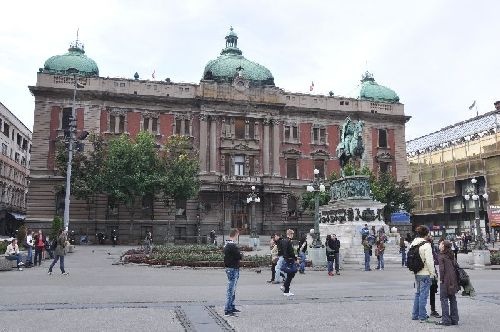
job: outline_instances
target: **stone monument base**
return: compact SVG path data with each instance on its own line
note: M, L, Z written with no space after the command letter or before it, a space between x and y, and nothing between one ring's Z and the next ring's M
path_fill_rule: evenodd
M311 262L313 266L325 266L327 265L326 256L326 251L324 247L314 248L311 247L307 249L308 258Z
M486 267L484 266L491 265L490 251L488 250L474 250L472 251L473 255L473 265L474 269L482 269Z

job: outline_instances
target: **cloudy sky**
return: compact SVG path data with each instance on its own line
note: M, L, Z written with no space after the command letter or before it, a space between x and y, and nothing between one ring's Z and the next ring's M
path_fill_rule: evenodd
M468 107L475 99L479 114L493 110L493 102L500 99L499 79L494 76L500 72L500 1L434 0L407 1L395 0L322 1L264 0L134 1L130 0L80 1L7 1L2 4L0 26L0 101L22 120L31 129L33 125L34 98L29 94L28 85L35 85L37 71L50 56L65 53L78 28L88 56L97 62L102 76L131 78L136 71L144 78L150 78L154 69L157 79L171 78L175 82L199 82L206 62L218 56L224 45L224 37L232 24L239 37L238 45L246 57L270 69L278 86L288 91L307 92L312 80L315 85L315 93L326 94L331 90L337 95L349 96L354 92L364 71L372 72L377 82L396 90L405 106L405 112L413 118L407 123L407 139L414 138L475 115Z

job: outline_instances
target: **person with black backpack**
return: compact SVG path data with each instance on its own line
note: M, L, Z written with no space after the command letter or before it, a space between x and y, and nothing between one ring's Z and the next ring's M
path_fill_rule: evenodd
M421 225L416 228L417 237L412 242L407 254L407 266L415 275L415 284L416 290L412 313L412 320L418 320L421 322L429 322L427 313L426 306L431 284L431 279L436 278L434 262L431 244L425 239L429 233L429 229L425 226Z

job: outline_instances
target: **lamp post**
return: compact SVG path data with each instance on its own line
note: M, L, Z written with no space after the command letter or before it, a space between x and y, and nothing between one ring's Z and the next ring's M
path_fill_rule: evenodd
M314 193L315 204L314 225L314 230L312 246L314 248L320 248L321 244L319 226L319 196L321 192L325 192L325 185L321 181L319 177L319 170L314 168L314 179L311 184L306 187L307 191Z
M478 194L477 182L477 178L472 178L471 181L472 186L472 190L468 190L464 197L466 201L473 200L474 202L475 221L476 237L475 250L487 250L484 240L482 236L480 225L479 204L481 196L485 201L489 198L487 192L482 195Z
M248 194L247 199L247 204L251 204L251 216L250 229L251 227L250 239L251 243L255 249L259 244L259 237L257 233L255 210L255 203L260 203L260 198L256 192L255 191L255 186L252 186L251 188L252 192Z
M69 224L69 218L70 202L71 178L72 166L73 150L74 136L76 128L76 93L78 85L77 80L77 75L80 71L74 68L70 68L66 71L70 74L73 74L74 82L73 100L72 107L72 113L70 118L68 132L69 130L68 145L68 155L67 170L66 179L65 194L64 217L64 229L68 232Z

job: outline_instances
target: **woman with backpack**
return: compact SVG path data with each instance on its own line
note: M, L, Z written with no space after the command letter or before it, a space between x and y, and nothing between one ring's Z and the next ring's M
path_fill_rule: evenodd
M438 259L439 261L440 297L442 312L442 319L435 324L445 326L454 325L458 325L459 317L456 298L456 294L460 289L457 278L456 271L456 262L452 250L452 245L450 241L445 240L440 243L439 248L440 253Z

